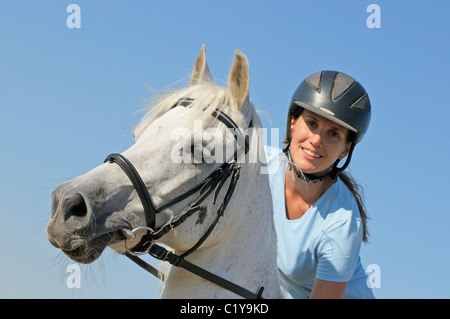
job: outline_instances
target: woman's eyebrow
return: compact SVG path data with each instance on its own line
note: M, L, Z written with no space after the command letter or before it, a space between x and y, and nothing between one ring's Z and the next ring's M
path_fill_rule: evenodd
M335 130L340 131L343 133L344 133L344 130L342 128L335 126L331 127Z
M318 122L318 119L311 114L308 114L304 117L309 118L317 122ZM333 129L339 131L343 133L344 133L344 132L343 128L336 126L335 127L334 125L330 127Z
M318 121L313 115L309 114L308 114L304 117L311 118L313 120Z

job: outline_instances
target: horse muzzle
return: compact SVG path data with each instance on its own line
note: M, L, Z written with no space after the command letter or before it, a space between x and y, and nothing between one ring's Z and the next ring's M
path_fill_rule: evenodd
M52 211L50 220L47 229L47 237L50 243L55 247L62 250L65 254L76 262L85 263L90 263L98 258L106 247L113 242L119 241L125 239L119 229L113 230L107 230L100 232L95 228L96 224L92 208L85 196L81 193L70 190L69 184L62 184L57 187L52 195Z

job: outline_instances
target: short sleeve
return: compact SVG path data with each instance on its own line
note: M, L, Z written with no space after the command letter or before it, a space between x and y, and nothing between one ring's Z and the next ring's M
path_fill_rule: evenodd
M325 230L320 240L317 250L317 269L316 278L327 281L340 282L346 282L350 280L358 265L359 261L359 256L362 240L362 226L360 218L353 218L351 212L346 211L348 218L337 221Z

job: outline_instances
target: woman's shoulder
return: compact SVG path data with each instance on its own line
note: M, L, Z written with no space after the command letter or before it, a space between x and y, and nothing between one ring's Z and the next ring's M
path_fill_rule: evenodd
M348 188L343 181L342 181L339 177L335 183L335 189L339 206L348 211L354 212L358 213L355 215L359 216L359 211L357 203L355 198L353 194Z
M324 219L325 219L327 224L340 223L351 220L360 219L360 212L356 200L351 192L342 181L338 178L330 187L317 203L318 208L322 213Z
M324 220L324 230L326 233L342 228L346 229L349 227L358 234L361 226L361 218L358 206L356 200L351 192L343 182L339 178L333 185L332 185L328 191L328 195L321 203L319 210L322 212Z

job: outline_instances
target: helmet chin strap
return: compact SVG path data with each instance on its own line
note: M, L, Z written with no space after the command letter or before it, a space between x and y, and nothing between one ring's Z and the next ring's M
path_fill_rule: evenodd
M312 174L304 173L298 170L295 164L292 159L289 146L289 143L286 143L283 151L287 157L289 161L289 169L294 171L297 177L306 182L316 183L323 181L328 175L331 179L336 180L338 173L346 169L350 162L354 148L354 143L351 145L346 161L342 167L338 168L337 166L341 159L337 159L332 166L330 171L323 175L316 175Z

